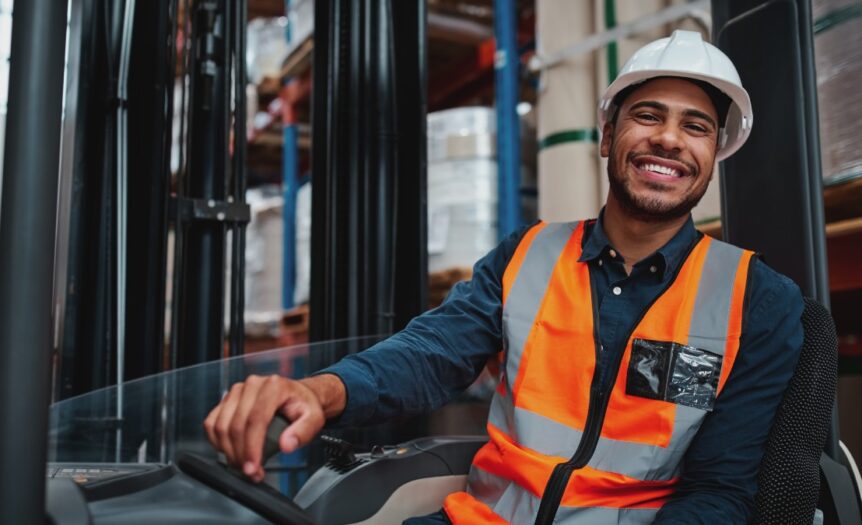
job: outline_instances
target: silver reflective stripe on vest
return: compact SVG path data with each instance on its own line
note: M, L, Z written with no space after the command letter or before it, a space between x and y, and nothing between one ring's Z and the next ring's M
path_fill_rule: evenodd
M632 478L649 481L669 480L677 475L681 458L698 427L697 424L704 411L684 406L678 405L670 447L662 447L601 438L589 463L590 467L600 470L619 473ZM574 453L583 435L581 431L520 407L512 407L511 397L494 393L489 414L489 422L521 446L545 455L567 458Z
M470 486L468 492L491 508L496 514L509 523L515 525L534 523L541 499L512 482L486 472L473 466L470 473ZM575 507L559 506L554 523L569 525L645 525L653 522L658 509L622 509L603 507Z
M495 391L492 399L488 417L488 422L504 433L511 437L515 440L516 436L515 432L514 413L511 398L511 394L504 396Z
M561 506L558 510L554 523L569 524L598 524L641 525L652 524L659 509L623 509L600 507L578 508Z
M578 223L550 223L537 234L529 248L509 293L507 302L503 309L504 335L507 339L506 376L508 391L512 393L512 388L516 379L525 344L548 287L554 268L562 252Z
M737 269L744 251L734 246L713 239L710 243L702 271L690 326L688 345L712 352L724 356L730 312L731 301Z
M666 447L621 441L600 437L594 453L587 465L598 470L618 473L633 478L646 481L667 481L679 475L681 461L705 414L703 410L677 404L670 444Z
M474 497L488 506L493 509L497 504L508 486L515 484L511 481L489 473L481 469L471 465L470 471L468 475L467 493Z

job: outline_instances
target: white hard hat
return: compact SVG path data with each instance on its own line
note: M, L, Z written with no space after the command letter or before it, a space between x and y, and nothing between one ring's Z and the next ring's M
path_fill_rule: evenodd
M719 133L719 148L715 160L723 160L739 149L747 139L753 124L753 116L750 99L732 62L722 51L702 39L699 32L675 30L670 38L663 38L650 43L638 50L625 64L617 77L605 91L599 102L598 113L599 131L603 129L605 123L612 118L617 109L613 104L614 97L623 90L652 78L669 76L698 80L710 84L728 96L732 102L728 110L724 126Z

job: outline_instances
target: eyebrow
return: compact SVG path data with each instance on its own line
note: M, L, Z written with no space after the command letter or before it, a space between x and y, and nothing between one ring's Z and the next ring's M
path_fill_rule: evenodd
M631 106L630 111L633 110L644 107L648 107L660 111L665 112L669 112L669 107L666 105L657 101L645 100L636 103ZM699 110L693 109L686 109L683 113L684 116L699 118L704 120L711 124L714 129L718 127L714 119L707 114Z

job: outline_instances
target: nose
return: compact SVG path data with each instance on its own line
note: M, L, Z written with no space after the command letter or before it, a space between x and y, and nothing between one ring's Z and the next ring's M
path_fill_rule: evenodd
M684 148L684 142L682 136L683 130L672 121L667 121L657 128L655 133L649 138L652 145L667 151L679 152Z

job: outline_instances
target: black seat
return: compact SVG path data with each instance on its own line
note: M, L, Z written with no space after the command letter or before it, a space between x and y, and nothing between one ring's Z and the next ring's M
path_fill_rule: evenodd
M829 430L837 384L838 348L835 325L827 309L813 299L805 298L805 307L802 319L804 330L804 341L797 366L770 432L760 470L754 523L771 525L812 524L820 491L820 462Z

